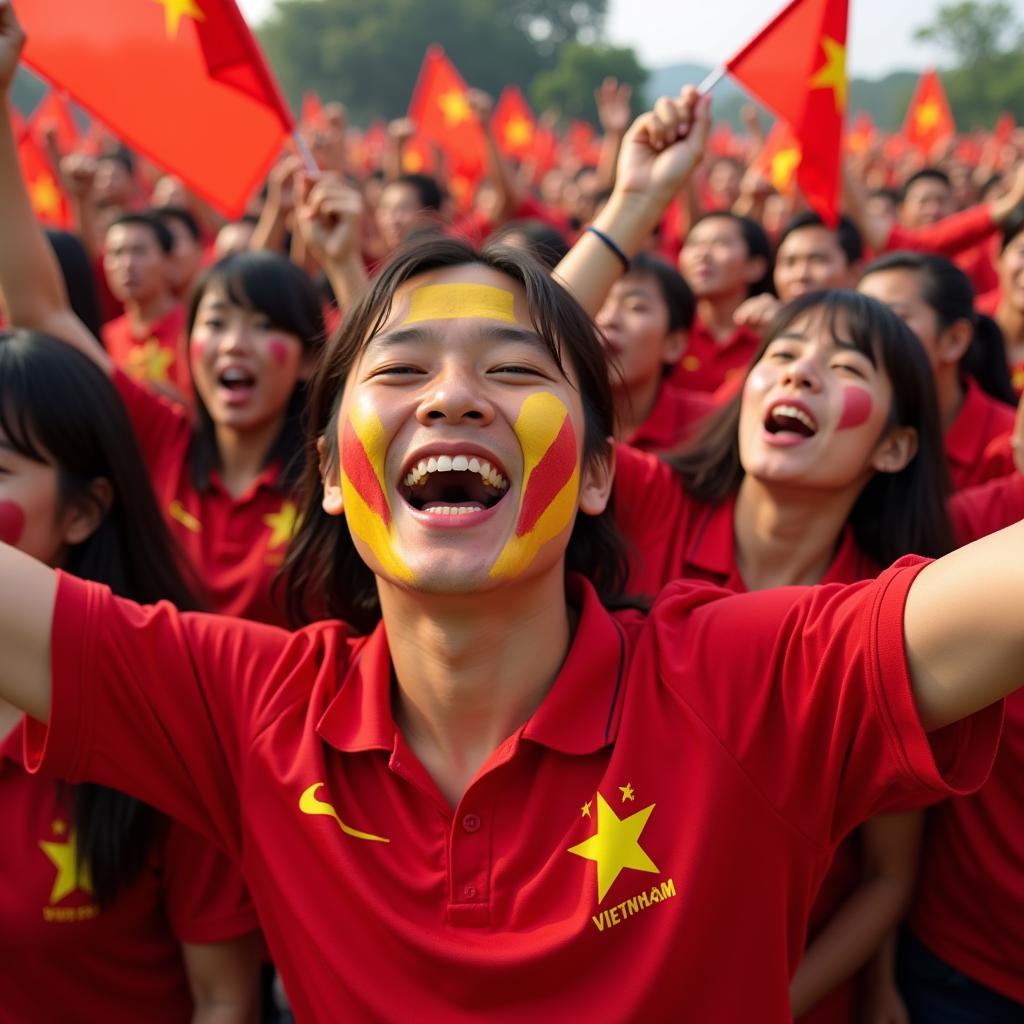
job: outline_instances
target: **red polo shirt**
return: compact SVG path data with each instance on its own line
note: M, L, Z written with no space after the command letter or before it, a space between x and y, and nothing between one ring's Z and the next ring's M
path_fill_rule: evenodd
M964 400L959 413L945 436L945 447L948 465L955 491L1015 472L1012 451L1006 441L1014 430L1015 411L1012 407L990 396L970 377L965 382Z
M629 590L634 593L655 594L665 585L681 578L705 580L739 593L747 590L736 564L734 518L735 497L715 506L688 496L681 478L668 465L653 456L620 444L616 446L615 519L628 544L630 557ZM877 576L880 568L858 550L851 530L846 529L823 583L849 583Z
M282 625L287 621L282 607L272 599L271 585L297 521L296 499L280 491L278 466L269 466L245 493L235 498L225 489L216 471L211 472L209 487L201 494L194 486L188 452L193 430L191 421L176 405L149 392L119 370L112 378L129 412L159 504L172 532L196 570L212 611Z
M991 480L983 484L961 490L950 498L949 510L957 545L964 545L1005 528L1024 519L1024 475L1015 472L1007 476Z
M902 621L906 594L923 562L908 563L853 588L793 588L734 596L705 584L678 583L664 592L650 614L606 612L586 580L572 578L567 597L579 613L572 646L551 689L530 719L492 752L453 811L405 741L392 715L392 667L383 625L359 640L337 622L322 622L293 634L241 620L181 613L166 604L147 609L113 597L106 588L60 575L53 627L53 701L49 730L33 722L27 739L30 761L69 778L117 782L219 841L241 859L271 950L298 1018L305 1021L422 1019L452 1022L589 1019L789 1022L787 980L802 950L807 913L836 841L863 819L978 787L991 766L1001 722L1001 705L926 737L917 718L905 660Z
M5 1022L50 1021L139 1021L184 1024L192 1019L193 1004L181 954L181 943L205 944L230 940L255 930L258 925L239 873L207 840L163 818L148 861L137 880L123 888L109 906L100 908L93 899L87 876L76 875L72 825L73 787L25 770L22 755L23 731L20 726L0 744L0 879L0 960L3 964L3 981L0 985L0 1020Z
M719 341L711 333L697 315L689 334L685 353L675 368L670 379L672 384L683 389L706 392L715 392L726 380L744 372L760 343L760 337L746 326L737 327L725 341Z
M140 332L132 330L127 313L104 324L102 330L103 343L115 365L137 381L156 388L166 394L174 391L186 404L191 402L193 392L185 341L185 310L181 304L176 304L164 317L148 325Z
M629 445L640 450L657 453L677 450L695 434L706 416L717 408L715 401L707 393L682 390L665 381L659 390L655 404L647 418L626 440Z
M916 898L910 914L910 926L918 937L935 954L965 974L1012 999L1024 1003L1024 823L1021 819L1021 783L1024 778L1024 692L1007 699L1005 727L991 777L975 795L947 800L932 812L927 842L923 852Z

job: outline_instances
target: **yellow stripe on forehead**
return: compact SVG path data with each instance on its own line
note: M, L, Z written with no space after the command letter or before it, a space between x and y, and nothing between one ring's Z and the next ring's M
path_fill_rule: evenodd
M421 286L413 291L408 314L404 322L408 323L439 319L457 319L479 317L516 323L513 304L514 295L511 291L483 284L453 283Z

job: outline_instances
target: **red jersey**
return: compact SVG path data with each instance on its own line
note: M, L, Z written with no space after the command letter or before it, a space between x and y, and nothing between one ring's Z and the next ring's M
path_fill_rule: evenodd
M287 616L271 594L272 583L297 522L297 503L279 488L280 467L271 464L245 493L235 498L225 489L215 469L211 471L209 486L203 493L195 489L188 453L193 431L191 420L174 404L147 391L118 370L113 379L130 415L159 505L175 537L196 570L211 608L219 613L283 625Z
M629 437L626 443L639 450L657 453L677 450L695 434L706 416L717 408L714 398L704 392L684 391L666 382L660 387L655 404L647 418Z
M26 772L22 757L23 731L21 725L0 744L0 810L4 823L0 840L0 954L4 978L0 991L0 1021L10 1024L32 1021L138 1021L185 1024L192 1019L193 1003L181 955L181 943L218 943L253 932L258 925L238 870L205 839L161 817L149 859L136 881L123 887L109 906L99 907L93 899L88 871L77 872L72 812L73 788L56 780Z
M133 331L127 313L104 324L102 330L103 343L115 365L135 380L156 388L171 389L185 401L190 403L193 391L184 338L185 320L184 307L177 303L164 317L147 326L142 332Z
M615 509L616 524L628 543L630 554L629 592L653 595L668 583L683 578L709 581L737 593L747 589L737 568L733 525L735 497L716 505L694 499L687 493L681 478L671 467L648 453L640 453L622 444L616 446ZM846 528L834 559L821 583L849 583L877 576L880 568L858 550L851 530Z
M964 545L996 532L1024 519L1024 474L1014 473L959 491L950 499L949 510L957 545Z
M911 929L931 951L961 972L1012 999L1024 1004L1024 828L1021 821L1021 781L1024 776L1024 693L1018 692L1007 700L1004 733L990 779L974 796L949 799L931 812L928 840L924 847L916 896L910 915Z
M966 378L962 407L945 437L945 451L954 489L958 490L1013 473L1015 469L1011 449L1006 440L1014 430L1015 409L987 394L974 380Z
M723 341L716 340L697 314L689 333L685 352L670 378L672 384L683 389L705 392L714 392L727 380L742 374L749 364L760 343L760 337L746 326L736 327L732 334Z
M239 619L180 613L167 603L146 609L112 596L107 588L60 574L53 622L53 701L49 727L29 723L29 761L65 777L117 783L216 839L241 860L272 953L299 1021L351 1020L552 1021L571 1019L789 1022L788 978L801 953L809 906L837 840L870 815L912 807L979 786L990 769L1001 724L1001 704L926 736L917 716L903 649L905 595L924 562L907 561L874 581L850 587L790 588L736 596L702 583L668 587L648 614L606 611L586 579L570 578L567 597L579 617L567 658L536 712L490 754L453 810L406 742L392 715L392 663L383 623L368 638L354 638L338 622L321 622L293 634Z

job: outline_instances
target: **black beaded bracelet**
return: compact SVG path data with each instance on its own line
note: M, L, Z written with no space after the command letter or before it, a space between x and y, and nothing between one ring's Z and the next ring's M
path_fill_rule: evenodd
M586 231L591 232L601 240L618 258L622 263L624 271L628 272L630 268L630 260L618 245L605 233L599 229L591 225L586 228Z

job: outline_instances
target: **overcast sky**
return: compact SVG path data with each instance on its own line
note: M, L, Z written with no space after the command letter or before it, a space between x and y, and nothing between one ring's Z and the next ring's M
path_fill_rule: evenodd
M646 67L657 67L683 61L694 61L711 65L727 58L782 6L783 0L609 0L609 15L606 27L609 42L633 46ZM931 20L941 0L852 0L848 66L853 75L877 77L896 69L915 68L941 61L942 55L913 41L914 28ZM272 8L274 0L239 0L239 5L250 22L254 24ZM1024 0L1011 0L1019 16L1024 17Z

